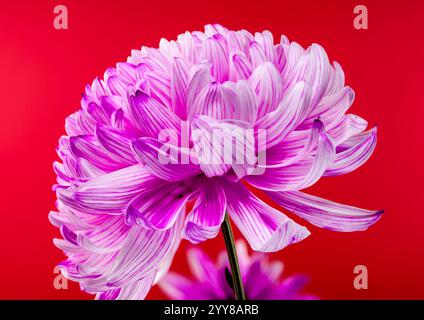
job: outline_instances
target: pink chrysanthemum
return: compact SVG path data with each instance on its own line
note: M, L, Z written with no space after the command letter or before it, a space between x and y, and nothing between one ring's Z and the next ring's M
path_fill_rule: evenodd
M152 285L167 268L181 238L197 243L216 236L227 213L255 251L273 252L307 238L309 231L256 197L245 185L250 185L266 191L278 204L315 225L337 231L357 231L366 229L380 217L380 211L369 211L335 203L299 191L312 185L323 176L341 175L356 169L369 158L376 144L376 128L364 132L368 122L357 116L346 113L354 99L353 90L345 85L342 69L337 63L331 65L323 48L315 44L306 50L284 37L276 44L271 33L267 31L253 35L244 30L235 32L218 25L207 25L204 32L187 32L179 36L177 41L161 40L159 49L142 47L141 51L134 50L127 61L107 70L103 80L97 79L85 90L80 110L66 118L66 135L59 140L58 153L63 162L54 164L58 183L56 187L58 212L50 213L51 222L61 229L63 239L54 241L69 258L61 264L65 276L80 283L82 288L103 298L142 299ZM221 148L239 151L239 142L247 139L255 152L246 161L225 157L219 152ZM212 161L203 161L205 152L212 154ZM193 208L186 214L188 201L194 202ZM161 161L165 153L169 162ZM218 136L209 135L217 130Z
M235 299L229 262L228 261L227 252L221 252L218 257L217 262L213 262L210 257L199 249L195 248L188 251L187 258L191 272L195 278L193 280L174 272L169 272L159 283L160 288L166 293L169 298L177 300L233 300ZM239 241L236 244L242 277L246 295L249 300L306 300L317 299L315 295L303 293L305 287L309 280L307 276L298 274L283 278L281 278L283 271L283 263L280 261L269 261L268 256L263 253L256 253L249 255L245 242Z

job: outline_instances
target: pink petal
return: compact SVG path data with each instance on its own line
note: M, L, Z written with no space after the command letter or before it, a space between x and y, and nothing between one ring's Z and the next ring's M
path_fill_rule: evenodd
M347 232L360 231L365 230L373 224L380 218L383 211L370 211L332 202L324 199L297 191L291 192L270 192L269 195L280 205L316 226L336 231Z
M179 58L175 58L172 69L171 84L171 90L172 108L175 113L182 119L186 119L187 115L187 99L188 83L189 73L190 67L186 60Z
M147 182L150 178L150 174L140 165L135 165L120 170L97 177L88 182L83 184L75 191L68 189L57 189L57 198L62 201L67 205L72 208L86 212L97 213L102 213L118 215L122 214L124 208L132 198L138 194L142 190L148 186Z
M335 62L333 64L333 68L330 69L329 80L329 81L325 95L330 95L335 93L341 90L345 87L345 76L342 68L339 63Z
M310 89L306 83L302 82L298 82L287 94L275 110L265 115L256 122L255 127L256 130L263 129L261 130L266 130L266 143L268 149L276 145L285 138L287 134L294 130L302 121L308 112L310 105Z
M266 151L266 164L262 167L271 168L286 167L302 160L314 150L318 145L320 133L323 132L323 124L319 121L315 121L311 131L295 131L288 134L284 140L277 145L271 148Z
M275 64L276 62L277 54L276 49L274 45L274 41L273 36L271 32L266 30L267 31L265 31L261 33L255 33L255 38L257 42L261 47L264 53L266 60L271 62Z
M107 220L86 231L78 232L77 240L80 246L92 251L100 253L114 251L120 249L126 238L130 227L126 225L124 220L122 216L110 216Z
M230 59L230 81L244 80L249 78L252 73L253 69L251 62L247 59L245 55L240 52L237 53L232 55Z
M210 64L206 62L207 63L200 63L196 65L191 68L188 82L187 97L187 101L188 115L193 113L192 109L196 100L200 93L207 85L211 83L210 68Z
M116 156L121 158L123 162L129 165L132 165L136 163L133 155L131 151L131 141L135 136L125 131L120 130L107 126L101 125L97 125L96 131L96 135L97 139L104 148Z
M146 72L145 79L147 79L149 88L149 94L163 105L169 108L171 107L171 97L170 93L171 89L171 82L170 77L167 73L160 71L154 71L150 72Z
M254 41L249 44L249 51L252 63L254 68L255 68L262 64L263 63L268 61L268 60L263 49L261 45L255 41Z
M280 102L282 98L283 89L282 82L280 74L276 68L273 64L269 62L265 62L257 67L253 72L249 79L249 83L256 93L258 97L259 108L258 109L258 119L273 111L277 107Z
M302 124L301 128L307 127L309 125L319 116L322 120L327 128L331 128L341 120L345 113L350 107L354 100L355 95L353 90L349 87L346 87L341 90L331 95L324 97L316 107L312 109L312 111L307 117Z
M122 96L122 97L126 95L127 85L124 81L117 76L113 76L107 79L107 85L112 94L118 96Z
M216 120L206 116L197 116L192 123L192 139L194 142L194 147L200 167L203 172L207 177L222 176L232 167L240 174L247 169L250 165L255 163L254 153L251 149L255 146L251 143L246 143L246 130L251 129L251 125L244 121Z
M291 244L296 243L304 239L310 234L307 229L299 225L280 212L266 204L256 197L241 184L226 184L225 191L227 198L228 211L232 220L237 226L249 243L253 250L264 252L276 252Z
M178 134L180 131L180 121L174 113L161 104L155 99L141 91L137 91L134 95L130 95L129 98L131 114L135 124L140 131L145 135L154 138L158 138L161 131L166 129L175 130Z
M138 196L131 201L126 209L125 216L127 224L131 225L138 224L144 228L160 230L168 229L172 227L179 216L184 213L186 203L189 200L193 193L192 189L193 185L189 186L189 180L187 184L180 182L170 182L158 181L156 185L149 188L138 193Z
M334 127L328 130L328 132L334 140L336 146L349 138L358 134L364 131L368 127L368 122L362 118L356 115L348 114L343 116L342 120Z
M80 158L84 158L99 169L104 171L109 172L123 168L127 163L122 162L122 158L109 152L103 148L101 146L94 136L85 135L87 136L82 136L70 137L69 142L72 153L75 157Z
M256 96L254 92L249 85L247 81L242 80L237 82L236 89L238 101L236 105L236 108L234 112L233 118L236 119L245 121L252 124L256 122L258 110L258 105Z
M372 154L376 146L377 140L377 128L373 129L357 136L354 136L344 142L337 147L341 149L341 152L337 152L333 163L329 165L325 173L325 176L335 176L345 174L354 171L368 160Z
M322 176L329 165L333 161L335 153L335 148L333 143L326 133L321 133L319 139L316 154L311 154L300 161L291 165L285 167L267 168L264 174L260 175L253 175L245 177L248 182L257 188L272 191L282 191L299 190L311 186Z
M135 157L144 167L150 174L158 178L168 181L179 181L184 180L201 173L200 168L196 165L193 164L190 158L190 152L188 149L178 148L172 145L161 142L155 139L147 137L132 141L133 152ZM184 159L188 161L183 164Z
M214 238L218 233L225 216L226 202L225 194L220 184L215 180L211 179L207 179L204 183L191 212L186 218L186 222L182 236L194 244L196 244L206 240Z
M143 300L146 296L150 290L153 285L153 282L155 278L156 272L151 272L150 274L140 280L132 282L132 283L121 288L109 290L96 295L96 300Z
M216 34L207 39L204 43L204 48L202 54L202 58L206 60L211 61L212 66L211 73L212 75L218 82L223 83L229 79L229 58L227 50L227 43L224 37L220 34Z
M110 271L106 277L107 285L111 287L120 287L130 282L140 280L152 273L166 257L172 248L172 243L180 236L182 220L180 219L172 228L163 231L151 230L146 229L136 226L131 229L127 240L116 259L114 266Z
M212 83L204 87L202 91L201 91L191 107L189 113L188 118L191 119L195 116L200 115L206 115L212 118L217 119L231 119L233 116L233 110L237 108L237 96L235 92L229 87L223 85L219 83Z
M283 73L284 84L284 88L288 88L298 81L304 81L310 85L312 94L311 99L311 104L315 108L324 96L327 89L331 67L324 49L320 45L314 44L305 51L298 45L293 42L290 46L288 60L290 65L286 67Z

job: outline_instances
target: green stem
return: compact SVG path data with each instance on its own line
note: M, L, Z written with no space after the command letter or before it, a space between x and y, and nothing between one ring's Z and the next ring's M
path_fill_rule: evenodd
M234 243L234 239L230 221L227 213L224 220L222 227L222 231L224 239L226 246L228 256L231 269L234 291L236 300L246 300L246 298L243 286L242 279L239 267L236 248Z

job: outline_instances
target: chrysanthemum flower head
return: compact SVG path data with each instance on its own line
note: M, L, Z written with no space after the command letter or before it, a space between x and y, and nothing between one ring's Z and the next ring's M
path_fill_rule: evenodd
M379 218L381 212L364 210L324 200L300 191L312 185L322 177L341 175L355 170L369 158L376 145L376 128L366 131L367 122L358 116L346 114L354 99L353 89L346 86L342 69L338 63L331 65L323 48L315 44L306 49L284 37L275 40L269 31L253 34L246 31L231 31L219 25L207 25L204 32L183 33L176 41L162 40L158 49L144 47L133 51L127 61L107 70L103 79L95 79L91 86L87 86L79 110L66 119L66 134L59 141L58 153L62 161L54 164L58 182L56 186L58 212L50 213L51 222L60 228L63 238L55 242L69 258L60 265L69 278L81 283L82 288L103 298L143 298L152 284L166 271L181 238L197 243L217 236L226 211L253 249L264 252L274 252L306 238L310 232L280 211L269 206L253 194L249 185L265 191L281 206L315 225L337 231L364 231Z

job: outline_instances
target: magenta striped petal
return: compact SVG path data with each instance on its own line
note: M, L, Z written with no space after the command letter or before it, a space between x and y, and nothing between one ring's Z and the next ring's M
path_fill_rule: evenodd
M326 127L331 128L334 124L339 122L347 110L349 109L353 102L355 97L354 91L350 87L346 87L341 90L331 95L325 96L316 107L312 109L312 111L305 120L302 124L301 128L306 127L312 123L318 116L322 119Z
M256 93L258 97L259 108L258 111L258 119L273 111L277 107L281 100L283 91L281 76L276 68L273 64L269 62L265 62L257 67L253 72L249 79L249 83Z
M300 190L308 187L314 184L324 173L327 168L333 161L335 154L335 148L333 143L326 133L321 133L319 139L315 154L311 154L298 162L285 167L276 167L266 168L265 174L249 176L244 179L257 188L270 191L279 191Z
M210 63L200 63L193 67L190 71L187 93L188 121L192 118L194 114L194 105L201 91L211 82L210 67Z
M229 77L229 60L227 50L228 52L227 44L225 38L221 35L215 34L205 41L202 56L202 58L206 60L211 61L211 73L214 78L221 83L226 81Z
M242 80L237 82L236 89L238 100L233 116L234 119L238 119L253 124L256 122L258 111L258 105L256 95L252 89L249 85L247 81Z
M266 159L267 164L262 167L269 168L279 168L289 166L302 160L316 148L318 144L320 135L323 130L323 125L321 121L315 121L312 128L311 132L303 131L298 132L287 137L284 141L273 147L267 150Z
M151 230L137 227L133 227L130 232L128 238L114 264L113 268L106 277L107 285L111 287L119 287L129 282L140 280L147 276L157 268L167 255L172 248L173 241L178 237L181 230L181 219L172 228L163 231Z
M130 148L131 144L131 140L135 138L134 135L122 130L118 130L112 127L101 125L97 125L96 132L96 136L98 141L104 148L115 156L120 158L122 162L132 166L136 161L132 153Z
M151 288L157 272L151 272L150 274L140 280L134 282L128 285L118 289L114 289L107 291L101 293L96 295L96 300L143 300L146 296Z
M114 214L118 215L122 214L124 208L129 202L135 196L142 190L148 186L147 180L151 180L150 175L146 170L139 165L135 165L108 174L102 175L88 182L81 185L77 190L73 191L69 189L57 189L57 198L70 207L76 210L80 210L84 212Z
M188 184L176 182L167 183L162 181L158 181L157 185L145 190L139 192L137 196L129 204L125 212L125 216L127 224L132 225L136 224L149 229L164 230L172 227L179 216L184 213L186 203L193 194L192 187Z
M190 152L188 149L178 148L172 145L164 143L152 138L140 138L142 139L132 141L132 149L135 157L144 167L150 174L158 178L168 181L179 181L187 179L201 172L199 166L193 164L190 158ZM188 163L181 163L185 159Z
M230 80L235 81L248 79L252 73L253 69L251 62L249 61L243 53L239 52L234 54L233 54L230 59L230 67L231 65L230 74Z
M174 113L182 119L186 119L187 115L187 100L188 82L190 67L187 61L179 58L175 58L172 70L171 84L170 93L171 91L172 106Z
M225 192L227 199L227 208L231 218L247 240L251 246L253 250L264 252L276 252L291 244L296 243L304 239L310 234L308 230L287 217L282 213L264 203L256 197L241 184L225 185Z
M121 96L125 96L126 94L127 86L125 82L120 77L116 76L112 76L107 79L107 85L109 89L113 95Z
M291 211L302 218L317 226L335 231L345 232L360 231L366 230L380 218L383 211L373 211L357 208L351 206L340 204L297 191L289 192L269 192L268 194L279 204L283 207Z
M150 96L158 101L165 106L171 106L171 98L170 94L171 86L171 81L170 77L167 73L160 71L148 71L145 75L148 84Z
M252 41L249 46L249 51L252 63L255 68L262 64L268 61L263 48L260 44L255 41Z
M192 210L186 219L185 225L182 236L184 238L195 244L199 243L208 239L214 238L218 233L225 216L226 202L225 194L220 184L215 180L210 179L204 183Z
M86 230L78 233L77 242L83 247L85 247L91 251L104 252L109 252L117 250L121 248L128 234L130 227L126 225L124 220L122 216L113 216L104 222L98 225L93 229Z
M69 142L71 151L75 157L85 159L91 163L99 169L106 172L110 172L114 170L118 170L126 166L124 163L120 162L121 157L112 154L108 152L103 148L101 146L94 136L85 135L85 136L70 137Z
M255 127L257 130L261 129L266 130L266 138L267 148L270 148L276 145L285 138L287 134L295 129L301 122L309 110L310 102L310 91L308 86L303 82L298 82L287 95L275 110L265 115L256 122Z
M325 176L333 176L345 174L354 171L368 160L371 156L376 146L377 140L377 127L371 130L353 137L347 140L337 147L343 151L337 152L333 163L329 165L325 173Z
M368 122L362 118L356 115L350 114L346 114L348 115L343 116L342 120L334 127L328 130L328 132L334 140L336 146L337 146L344 141L349 138L362 132L367 128Z
M190 118L200 115L204 115L209 116L214 119L231 119L233 116L233 110L238 108L237 104L238 102L236 93L230 88L225 86L218 83L212 83L204 87L195 100L192 106L189 114Z
M251 126L245 121L218 120L205 116L197 116L192 123L192 139L196 142L194 147L200 167L204 174L208 177L223 176L231 167L242 177L249 167L254 162L252 149L254 145L244 145L246 136L245 129L251 129ZM241 155L244 159L237 159ZM232 144L226 143L228 140Z
M137 91L134 95L130 95L129 98L131 113L136 126L144 135L154 138L158 138L161 130L168 129L175 130L178 134L180 131L180 121L177 116L155 99L149 96L141 91Z
M259 32L255 33L255 39L256 41L263 50L265 56L267 61L269 61L275 64L276 62L277 56L276 47L274 44L274 39L272 33L266 30L267 31Z

